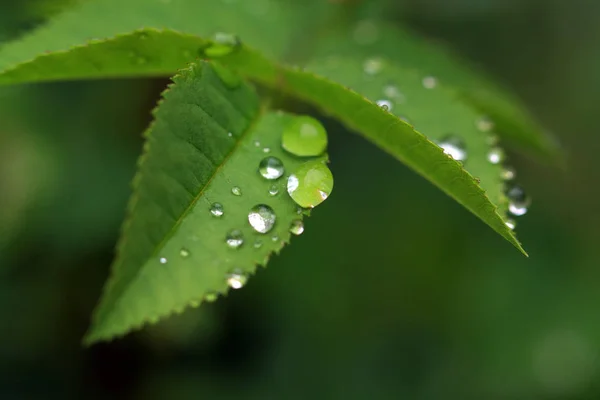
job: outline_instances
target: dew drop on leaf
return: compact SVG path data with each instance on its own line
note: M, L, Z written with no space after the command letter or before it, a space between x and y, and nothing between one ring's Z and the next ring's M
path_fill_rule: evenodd
M516 228L516 224L515 220L511 219L507 219L505 222L506 225L509 229L514 230Z
M506 195L509 201L509 211L512 215L517 216L521 216L527 213L529 207L531 202L529 198L521 187L517 185L514 185L506 191Z
M294 119L285 127L282 137L282 147L288 152L297 156L317 156L321 154L326 150L328 141L326 130L318 120L307 116L302 116Z
M380 99L382 100L377 100L376 104L381 108L386 111L391 111L393 107L393 105L391 101L386 99Z
M253 229L257 232L264 234L268 232L273 228L276 221L276 217L275 213L272 208L267 205L263 204L259 204L252 208L248 215L248 220Z
M269 147L265 147L264 149L263 147L263 153L270 153L271 149Z
M204 52L208 57L215 58L225 56L230 54L236 50L242 45L239 39L236 35L222 32L219 32L214 35L212 43L205 49L204 48Z
M236 196L241 196L242 194L241 188L237 186L233 186L231 190L232 194Z
M230 137L233 137L233 133L232 132L228 132L227 136L228 134L228 137L232 138Z
M253 247L257 249L262 247L263 243L262 240L258 239L257 238L253 245Z
M218 297L218 293L214 292L210 292L205 295L204 300L207 302L212 302L216 301Z
M312 208L318 205L328 198L333 188L333 177L331 172L327 166L321 161L310 161L301 165L288 179L287 186L287 190L292 199L300 206L306 208Z
M487 160L492 164L498 164L500 163L504 160L505 156L503 149L498 147L493 147L489 152L487 156Z
M274 234L271 238L271 241L274 242L278 242L279 240L279 236L275 235Z
M434 89L437 85L437 78L436 78L432 76L427 76L423 78L422 83L423 87L427 89Z
M383 62L381 59L377 58L368 58L363 64L363 70L365 74L372 76L377 74L381 71L383 66Z
M160 263L162 264L166 264L168 262L167 258L163 257L162 256L159 260Z
M263 159L259 164L259 168L258 168L260 175L266 179L270 180L274 180L279 178L283 175L285 170L283 164L281 160L275 157L270 156Z
M239 289L243 287L247 282L248 278L247 275L238 270L236 270L228 275L227 278L227 283L230 288L235 289Z
M448 155L457 161L465 161L467 158L467 152L466 147L463 140L458 137L453 135L449 135L442 139L438 144L442 149L444 153Z
M489 132L494 128L494 124L492 120L488 117L486 116L481 116L476 122L476 128L482 132Z
M216 217L220 217L223 216L224 212L224 208L222 204L217 202L216 202L211 205L210 209L209 209L211 214Z
M272 196L276 196L279 192L279 187L275 184L273 184L269 189L269 195Z
M226 234L226 242L227 246L233 249L236 249L243 245L244 241L242 232L239 230L233 230Z
M302 220L294 220L291 224L290 228L290 232L295 235L301 235L304 231L304 224Z
M504 180L513 180L516 176L516 172L513 167L508 166L504 168L501 174L501 178Z
M189 257L190 253L188 249L184 248L182 248L179 253L182 258L186 258Z
M260 141L256 140L258 141L254 141L254 146L256 147L260 147L261 145Z

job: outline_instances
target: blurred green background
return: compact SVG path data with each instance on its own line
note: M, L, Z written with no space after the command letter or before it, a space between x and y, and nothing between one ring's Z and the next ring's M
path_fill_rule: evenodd
M600 95L600 2L591 0L390 0L385 15L449 46L482 67L519 94L542 123L560 139L568 159L566 172L511 153L520 180L535 200L529 214L519 219L517 230L531 257L527 259L457 204L387 155L331 123L331 158L336 181L334 193L307 221L307 231L243 288L218 301L116 341L84 349L79 344L108 272L142 140L140 135L166 81L141 80L47 84L0 88L0 399L160 399L237 398L278 399L600 399L600 245L600 211L596 184L600 182L598 126ZM70 0L0 1L0 42L18 35Z

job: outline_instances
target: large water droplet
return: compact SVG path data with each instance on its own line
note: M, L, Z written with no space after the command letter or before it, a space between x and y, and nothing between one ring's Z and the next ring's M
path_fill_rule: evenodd
M476 127L482 132L487 132L491 131L494 127L494 123L493 122L489 117L485 116L479 118L476 122Z
M488 161L493 164L497 164L501 163L504 159L505 158L505 154L502 148L496 147L490 150L487 156Z
M311 117L305 116L301 116L293 119L285 128L282 137L282 147L291 154L298 156L317 156L321 154L326 150L328 141L326 130L319 121Z
M213 58L220 57L227 55L233 52L238 49L241 45L239 38L235 35L227 33L220 32L216 33L210 46L204 49L204 53L209 57Z
M437 83L437 78L436 78L432 76L427 76L423 78L422 83L423 87L427 89L432 89L436 88L438 81Z
M381 108L386 111L391 111L393 107L393 105L391 101L386 99L379 99L381 100L377 100L376 104Z
M269 195L272 196L276 196L279 192L279 187L275 184L273 184L269 189Z
M277 179L283 175L284 171L284 166L280 159L271 156L263 159L259 164L259 172L264 178L269 180L273 180Z
M241 231L239 230L231 230L226 236L226 243L228 247L235 249L239 248L244 242L243 235Z
M227 276L227 283L230 288L235 289L239 289L243 287L247 282L248 278L246 274L245 274L239 270L236 270Z
M211 214L216 217L220 217L223 216L224 212L224 208L222 204L217 202L215 202L210 206L210 210L209 208Z
M190 254L189 250L185 248L181 248L179 253L182 258L186 258L190 256Z
M531 202L529 198L521 187L517 185L514 185L507 190L506 195L509 200L509 212L513 215L517 216L521 216L527 213L529 207Z
M236 196L241 196L242 194L241 188L237 186L233 186L231 190L232 194L234 194Z
M450 135L441 140L438 144L443 150L449 156L458 161L465 161L467 158L467 154L466 147L463 140L456 136Z
M304 225L302 220L294 220L291 224L290 228L290 232L295 235L301 235L304 231Z
M310 161L303 164L288 178L287 191L294 201L300 206L306 208L312 208L323 202L330 194L333 188L333 177L331 172L327 166L321 161Z
M363 65L363 71L368 75L375 75L379 73L382 69L383 65L383 61L381 59L377 58L370 58L366 60L365 61Z
M274 225L276 220L276 216L272 208L264 204L260 204L253 207L248 215L248 220L253 229L258 232L263 234L268 232L272 229Z

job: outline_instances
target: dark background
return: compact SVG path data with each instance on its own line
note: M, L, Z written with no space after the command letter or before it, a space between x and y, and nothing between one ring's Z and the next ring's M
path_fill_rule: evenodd
M409 0L391 3L386 15L444 43L520 94L537 118L561 140L569 163L565 171L510 153L520 180L534 199L530 213L518 220L518 233L531 257L526 259L495 233L420 177L360 138L331 127L331 163L336 180L334 193L307 221L307 231L244 287L225 298L114 342L83 349L79 344L107 274L141 144L140 134L166 81L141 80L47 84L0 88L0 399L195 399L199 398L348 399L600 399L600 245L600 212L598 207L600 90L600 2L556 0ZM0 42L38 23L65 0L0 1Z

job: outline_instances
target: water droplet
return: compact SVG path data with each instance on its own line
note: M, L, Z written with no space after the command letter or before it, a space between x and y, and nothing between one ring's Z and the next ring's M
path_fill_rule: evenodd
M274 225L276 220L276 216L272 208L264 204L260 204L253 207L248 215L248 220L253 229L258 232L263 234L268 232L272 229Z
M205 295L204 300L207 302L212 302L216 301L218 297L218 293L214 292L210 292Z
M162 256L159 260L160 263L162 264L166 264L168 262L167 258L163 257Z
M506 225L509 229L514 230L516 228L516 224L515 220L511 219L507 219L505 222Z
M377 25L374 21L370 20L359 21L355 27L353 33L353 37L356 43L360 45L366 45L375 43L379 37L379 29Z
M234 194L236 196L241 196L242 194L241 188L237 186L233 186L231 190L232 194Z
M232 138L230 137L233 137L233 133L232 132L228 132L227 136L228 134L228 137Z
M300 206L306 208L312 208L323 202L329 195L333 188L333 177L331 172L327 166L321 161L310 161L303 164L288 178L287 187L287 191L294 201Z
M444 152L455 160L460 161L465 161L467 158L467 154L466 147L463 140L456 136L450 135L441 140L438 144L443 150Z
M220 217L223 216L224 212L224 208L222 204L217 202L215 202L210 206L210 210L209 208L211 214L216 217Z
M306 116L301 116L293 119L285 128L282 137L282 147L291 154L298 156L316 156L321 154L326 150L328 141L326 130L320 122L313 118Z
M494 127L494 123L493 122L490 118L486 116L481 116L476 122L476 128L482 132L487 132L491 131Z
M209 57L213 58L225 56L233 52L238 49L241 45L239 38L235 35L227 33L219 32L214 35L213 41L208 48L204 49L204 53Z
M502 148L496 147L491 149L487 156L488 161L493 164L497 164L501 163L504 159L505 158L505 154Z
M291 224L290 228L290 232L295 235L301 235L304 231L304 225L302 220L294 220Z
M182 248L179 253L182 258L186 258L189 257L190 253L188 249L184 248Z
M432 76L427 76L423 78L422 83L423 87L427 89L434 89L437 85L437 78L436 78Z
M506 195L509 201L509 211L512 215L517 216L521 216L527 213L529 206L531 202L529 198L521 187L517 185L514 185L507 190Z
M391 101L386 99L380 99L382 100L377 100L376 104L381 108L386 111L391 111L393 107L393 105Z
M241 231L239 230L231 230L226 236L226 243L228 247L235 249L239 248L244 242L243 235Z
M260 141L256 140L258 141L254 141L254 146L256 147L260 147L261 145Z
M269 147L265 147L264 149L263 147L263 153L270 153L271 149Z
M263 159L259 164L259 168L258 170L261 176L269 180L274 180L279 178L283 175L285 170L283 164L280 159L271 156Z
M369 58L364 62L363 67L363 71L368 75L374 75L378 74L381 70L383 66L383 62L381 59L377 58Z
M279 192L279 188L278 186L274 184L269 189L269 195L272 196L276 196Z
M383 87L383 94L387 97L394 100L395 102L400 103L404 103L405 99L404 95L400 92L399 88L393 84L389 84Z
M239 289L243 287L247 282L248 278L246 274L242 273L240 270L236 270L227 276L227 283L230 288L235 289Z
M274 234L271 238L272 242L278 242L279 240L279 236L275 235Z
M516 172L513 167L508 166L506 167L505 167L501 173L501 178L504 180L513 180L516 176Z
M262 247L263 243L262 240L258 239L254 242L253 247L257 249Z

